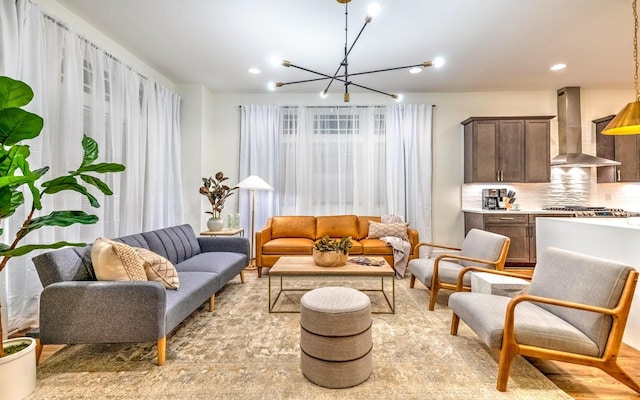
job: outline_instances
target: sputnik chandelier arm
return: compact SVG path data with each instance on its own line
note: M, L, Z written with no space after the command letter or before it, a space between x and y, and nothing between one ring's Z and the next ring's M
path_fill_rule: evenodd
M372 20L378 9L377 4L375 4L371 7L363 25L350 47L348 44L348 3L352 0L336 0L340 3L345 4L345 33L344 56L334 74L330 75L307 68L296 65L287 60L281 60L280 65L287 67L291 67L320 76L319 78L314 78L303 80L284 82L277 82L274 87L281 87L296 84L327 80L329 81L326 87L321 93L325 97L329 89L334 81L338 81L344 83L344 102L349 102L349 86L357 87L391 97L397 100L400 96L354 83L350 79L351 77L403 69L432 67L433 61L426 61L422 63L405 66L386 68L354 73L349 73L348 57L361 36L365 28ZM339 73L343 70L342 74Z

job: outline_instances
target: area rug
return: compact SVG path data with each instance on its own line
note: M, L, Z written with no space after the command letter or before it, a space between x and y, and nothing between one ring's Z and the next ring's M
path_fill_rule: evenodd
M506 394L495 391L498 353L489 349L461 322L458 336L449 335L451 313L446 307L446 299L440 299L434 312L427 311L428 293L424 288L408 289L408 279L396 281L396 314L373 314L373 373L367 381L356 387L344 389L326 389L312 384L301 373L299 363L299 313L269 313L267 303L268 278L248 273L244 285L236 277L217 295L215 312L210 313L204 305L183 322L168 338L167 363L161 367L156 366L156 343L87 345L66 346L44 361L38 368L38 381L36 390L28 399L333 399L572 399L520 356L514 362ZM294 281L293 285L363 285L365 290L368 282L323 279L310 281ZM280 309L295 308L301 294L289 292L281 300ZM386 306L380 293L371 293L373 309Z

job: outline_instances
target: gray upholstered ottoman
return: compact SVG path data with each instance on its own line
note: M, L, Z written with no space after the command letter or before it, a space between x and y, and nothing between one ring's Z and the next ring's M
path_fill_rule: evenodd
M371 330L372 322L369 296L355 289L340 287L324 287L307 292L301 299L300 323L301 327L301 370L305 377L315 384L329 388L344 388L357 385L367 380L372 371L372 339Z

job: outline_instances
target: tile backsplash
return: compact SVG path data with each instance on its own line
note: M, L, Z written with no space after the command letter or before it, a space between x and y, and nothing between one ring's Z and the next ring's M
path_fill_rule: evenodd
M596 179L596 168L563 168L553 167L551 171L551 183L529 183L507 184L500 183L486 184L463 184L461 194L462 208L477 209L482 207L481 191L485 188L506 188L516 192L516 200L522 210L538 210L546 206L563 205L602 206L612 208L620 208L630 211L640 211L640 183L619 183L597 184Z

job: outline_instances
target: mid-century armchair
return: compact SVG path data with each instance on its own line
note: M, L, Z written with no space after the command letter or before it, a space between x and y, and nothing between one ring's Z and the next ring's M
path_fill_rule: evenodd
M554 248L546 248L540 256L527 292L511 298L495 295L471 292L456 292L449 297L449 306L453 311L451 334L457 335L460 318L491 348L500 350L497 390L506 391L511 365L516 355L567 362L597 367L640 394L640 385L617 364L617 358L639 274L634 268L615 262ZM470 267L460 275L459 288L463 285L463 276L478 268ZM517 276L503 271L490 271L486 272Z
M505 262L510 244L510 239L505 236L490 232L477 229L471 229L463 241L460 248L423 242L416 245L413 254L418 254L419 247L426 246L458 251L459 253L452 252L440 255L435 258L415 258L408 263L408 267L411 272L410 288L414 287L416 278L430 290L429 310L434 311L438 291L442 288L455 291L459 272L464 268L472 265L491 269L502 270ZM464 290L470 290L470 276L466 275L464 282Z

